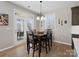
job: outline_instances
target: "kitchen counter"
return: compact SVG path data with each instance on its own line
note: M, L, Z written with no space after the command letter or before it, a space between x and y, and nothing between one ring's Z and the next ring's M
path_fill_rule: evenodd
M74 45L78 58L79 56L79 38L73 38Z

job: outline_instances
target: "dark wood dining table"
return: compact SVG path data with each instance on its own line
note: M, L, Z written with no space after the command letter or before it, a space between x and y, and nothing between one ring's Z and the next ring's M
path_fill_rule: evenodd
M41 50L41 46L42 42L41 44L42 40L41 37L47 34L44 32L39 32L35 34L34 35L38 37L39 45L39 49L38 54L40 58Z

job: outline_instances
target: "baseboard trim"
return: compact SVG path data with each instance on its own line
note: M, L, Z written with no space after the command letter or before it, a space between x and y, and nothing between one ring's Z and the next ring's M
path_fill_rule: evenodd
M71 46L71 44L64 42L59 41L55 40L53 41L56 42L67 45Z
M0 52L3 52L4 51L12 48L16 46L14 45L11 46L6 48L0 49Z
M22 44L17 44L19 45L13 45L9 47L1 49L0 48L0 52L3 52L4 51L15 47L20 45ZM26 43L21 43L24 44Z

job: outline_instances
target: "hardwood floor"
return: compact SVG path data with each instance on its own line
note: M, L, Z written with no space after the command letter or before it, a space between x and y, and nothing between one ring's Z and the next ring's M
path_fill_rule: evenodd
M58 43L55 42L55 44L54 42L50 52L47 53L49 54L46 54L44 48L42 51L41 56L44 57L73 57L74 55L74 50L72 50L70 46ZM28 56L27 51L26 44L21 44L23 45L20 45L11 49L4 51L5 52L0 52L0 57L32 57L32 49L29 55ZM38 57L38 51L35 52L35 57Z

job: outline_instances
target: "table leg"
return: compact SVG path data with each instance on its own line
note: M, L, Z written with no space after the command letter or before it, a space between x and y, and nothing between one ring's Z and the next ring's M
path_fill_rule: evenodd
M41 41L39 41L39 56L40 58L41 50Z

